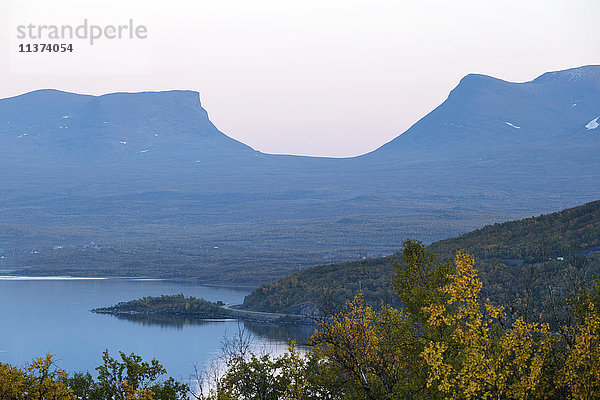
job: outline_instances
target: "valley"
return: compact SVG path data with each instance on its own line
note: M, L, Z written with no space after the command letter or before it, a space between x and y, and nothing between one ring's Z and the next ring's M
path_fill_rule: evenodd
M589 66L544 74L531 82L513 83L481 75L466 75L446 101L388 144L364 156L342 159L262 154L220 132L210 121L195 91L122 93L91 97L47 89L0 101L0 143L6 154L0 161L3 190L0 194L0 248L4 257L0 269L40 274L111 275L178 277L194 278L207 283L261 284L324 261L358 260L372 253L387 254L398 250L403 240L411 238L428 243L465 233L489 224L548 213L597 200L600 136L586 126L600 114L600 66ZM95 253L80 251L94 241L102 250Z

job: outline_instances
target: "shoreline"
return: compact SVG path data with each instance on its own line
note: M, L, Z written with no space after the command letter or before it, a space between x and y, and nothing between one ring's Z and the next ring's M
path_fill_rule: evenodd
M29 275L17 273L17 270L2 270L4 274L0 274L0 279L4 278L17 280L20 279L24 280L28 279L43 280L60 280L58 279L67 280L127 280L150 281L164 281L191 284L197 286L246 290L251 291L259 287L261 285L244 285L212 283L201 283L196 280L198 279L193 277L185 278L153 277L154 276L125 276L103 275L79 275L75 276L66 274L64 275L57 274L39 275Z
M217 313L189 313L175 312L153 311L142 311L120 310L114 307L102 307L89 310L91 313L128 317L159 317L182 318L189 318L199 320L238 320L275 325L317 325L316 321L312 318L307 316L284 314L260 312L235 309L230 306L222 307L223 310L229 312Z

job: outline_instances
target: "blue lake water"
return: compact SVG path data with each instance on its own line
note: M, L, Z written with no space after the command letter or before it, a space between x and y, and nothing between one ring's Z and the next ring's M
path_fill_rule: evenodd
M199 286L185 283L159 280L121 279L15 278L0 277L0 362L22 366L33 358L49 353L54 354L58 365L68 371L88 370L95 374L94 368L101 363L101 353L107 348L113 357L117 356L119 350L129 353L133 352L148 360L155 357L166 367L169 376L186 381L194 370L194 364L201 366L218 357L220 344L224 336L231 336L237 333L240 322L234 320L218 321L201 321L179 320L175 321L153 320L132 321L109 315L91 314L90 309L147 296L182 293L213 301L220 300L227 303L238 304L249 293L248 289ZM241 323L254 337L255 344L279 351L284 348L289 338L300 342L310 335L311 329L306 327L274 326Z

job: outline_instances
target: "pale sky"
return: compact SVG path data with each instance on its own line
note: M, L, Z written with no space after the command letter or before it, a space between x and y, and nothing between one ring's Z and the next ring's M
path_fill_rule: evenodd
M0 4L0 47L3 61L0 66L0 97L7 97L38 89L51 88L89 94L129 91L188 89L200 92L202 103L214 124L223 132L263 152L341 157L362 154L390 141L442 102L464 74L476 72L512 81L528 81L547 71L600 63L600 0L484 0L344 1L310 0L293 1L235 0L2 0ZM147 27L147 39L100 40L92 46L82 39L54 40L50 43L73 43L73 54L19 54L18 45L42 41L17 39L17 25L81 25L84 19L101 26L133 23Z

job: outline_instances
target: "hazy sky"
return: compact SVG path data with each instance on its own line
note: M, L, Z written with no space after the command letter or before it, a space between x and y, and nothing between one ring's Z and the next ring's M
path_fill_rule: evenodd
M443 101L462 76L473 71L513 81L528 81L546 71L600 63L600 0L473 0L355 1L171 0L1 0L0 5L0 47L3 53L0 68L0 98L42 88L51 88L91 94L125 91L183 89L198 90L211 119L221 131L263 152L332 156L350 156L368 152L391 140ZM86 40L55 40L51 43L74 43L73 54L18 54L18 45L41 41L17 39L17 25L80 25L86 17L90 23L103 26L133 23L147 26L147 39L100 40L91 47Z

